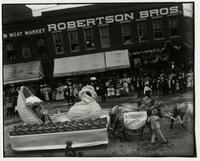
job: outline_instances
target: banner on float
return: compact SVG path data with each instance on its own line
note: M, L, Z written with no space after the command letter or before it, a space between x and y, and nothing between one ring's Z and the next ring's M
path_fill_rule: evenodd
M147 112L145 111L140 111L136 112L132 112L124 113L124 121L125 127L129 129L134 130L138 129L145 125L147 118Z

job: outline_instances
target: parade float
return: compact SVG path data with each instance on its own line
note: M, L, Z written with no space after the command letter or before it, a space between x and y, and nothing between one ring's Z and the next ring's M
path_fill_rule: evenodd
M64 149L66 145L66 141L72 141L72 147L84 147L100 145L104 144L108 144L108 134L107 130L108 124L108 115L99 105L95 100L96 96L96 92L94 90L92 86L86 86L80 91L79 96L81 101L72 106L68 112L62 113L49 114L47 109L44 108L41 104L42 101L31 93L27 87L22 86L19 92L17 104L17 109L20 116L24 123L24 124L15 127L10 133L11 146L13 150L20 151L44 150L51 149Z
M33 95L27 87L22 86L19 92L17 104L17 109L20 116L24 123L18 126L15 126L13 130L9 132L11 143L12 149L16 151L30 151L37 150L60 149L64 149L67 141L72 141L72 148L86 147L100 145L104 144L108 144L108 130L115 134L120 133L124 134L124 130L127 129L134 131L142 128L142 133L147 121L148 111L157 104L149 97L144 97L139 103L123 103L115 106L109 110L102 110L96 100L97 95L92 86L87 86L83 87L79 93L80 102L78 102L71 107L68 112L50 114L47 109L42 106L42 100Z

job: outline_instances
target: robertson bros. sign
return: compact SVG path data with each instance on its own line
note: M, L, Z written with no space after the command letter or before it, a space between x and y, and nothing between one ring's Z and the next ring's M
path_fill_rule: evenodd
M126 13L111 15L106 16L91 18L87 19L83 19L71 21L57 23L49 24L47 25L48 29L48 31L53 31L69 29L73 29L83 27L93 26L98 25L107 24L117 22L121 22L135 19L133 11L128 13ZM179 11L178 6L174 6L167 8L168 7L158 9L154 9L150 10L139 11L139 18L136 19L144 19L150 17L155 17L167 15L177 14Z
M112 23L117 22L131 21L137 19L145 19L150 17L156 17L168 15L174 15L179 13L179 7L177 6L170 6L172 7L167 7L156 9L146 10L140 11L137 13L137 17L135 14L134 16L134 12L129 12L111 15L103 16L99 17L95 17L84 19L74 20L65 22L61 22L57 23L47 24L47 30L45 29L39 29L31 31L16 32L12 33L4 34L3 35L4 38L15 37L31 35L36 34L40 34L46 32L52 32L62 30L67 30L85 27L99 25L108 24Z

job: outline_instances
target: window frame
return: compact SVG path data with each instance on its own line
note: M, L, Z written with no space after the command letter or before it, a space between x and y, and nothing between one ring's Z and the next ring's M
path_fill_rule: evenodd
M80 50L80 45L79 40L78 33L77 29L73 29L75 30L68 30L68 33L67 33L70 47L70 50L73 54L75 52L79 52ZM77 39L78 45L79 50L78 48L78 50L72 50L72 45L71 47L72 43L70 36L70 32L76 32Z
M124 21L126 22L121 22L121 30L123 42L123 45L129 45L133 44L132 29L131 31L132 26L131 21ZM130 29L129 33L130 31L129 35L124 33L123 30L124 32L123 27L123 25L126 25L129 24ZM125 37L126 36L130 36L130 40L132 40L128 43L125 43L124 39Z
M91 50L95 49L94 35L93 28L91 27L86 27L84 28L83 29L84 36L85 44L85 49L87 50ZM87 48L86 40L87 42L86 37L86 30L89 30L87 29L91 29L92 33L91 36L92 34L92 39L94 46L91 48Z
M161 18L155 18L152 20L153 28L154 40L163 40L164 38L163 26L163 22ZM155 33L155 23L156 21L160 21L161 23L161 27L162 37L160 37L156 38L155 35L156 31ZM157 27L156 29L158 29Z
M61 31L59 32L54 32L52 33L54 44L55 55L60 55L66 53L64 52L64 48L63 35ZM55 37L56 33L58 35L59 34L61 38L61 49L63 49L59 52L56 52L56 41Z
M32 57L30 44L27 42L23 41L21 45L22 54L23 58L28 59L26 58L31 58ZM25 56L24 52L25 54L25 52L25 48L27 51L27 48L29 52L29 56ZM27 45L27 46L26 47L26 45Z
M45 55L44 50L45 52L45 41L44 37L39 37L37 40L37 47L39 55ZM41 40L43 41L43 44L42 45L38 42ZM41 52L42 52L42 53L41 54Z
M169 34L170 38L179 37L180 37L178 29L179 25L178 24L179 20L177 15L175 16L170 16L168 17L169 29ZM170 19L174 19L172 18L176 18L177 22L176 23L177 27L176 25L177 31L177 35L171 35L171 31L172 27L170 25Z
M145 43L149 41L148 33L147 22L145 21L138 21L137 24L137 28L138 38L138 42L141 43ZM140 31L139 33L140 29L139 31L140 27L141 24L144 24L145 26L146 27L142 28L142 33L144 28L145 30L147 39L142 41L140 37Z
M110 48L111 47L110 34L109 29L109 25L107 24L103 24L105 25L99 25L98 27L100 36L101 48ZM104 27L108 27L107 28L108 35L107 35L109 42L108 40L109 44L107 46L103 46L102 37L102 33L100 29ZM104 37L105 37L105 36L104 35Z
M9 42L11 41L5 43L5 52L8 59L10 61L16 60L16 58L17 54L16 54L13 42ZM11 49L12 47L11 51L10 48L8 51L8 47L6 46L11 45ZM9 55L11 54L12 51L14 56ZM13 58L11 60L11 57L15 57Z

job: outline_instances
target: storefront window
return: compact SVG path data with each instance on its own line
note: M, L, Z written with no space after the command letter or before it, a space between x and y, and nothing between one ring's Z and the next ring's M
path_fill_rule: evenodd
M90 50L88 49L94 49L95 48L94 45L93 32L92 28L87 28L85 29L84 30L84 35L85 39L86 49Z
M53 34L54 42L55 50L56 54L63 54L64 52L63 42L62 33L60 32L56 33Z
M139 42L144 43L144 42L148 42L148 39L147 26L146 22L138 22L137 25L138 34Z
M169 17L169 24L170 32L170 36L177 36L178 34L178 18L176 17Z
M122 23L121 26L122 30L123 44L125 45L134 43L132 42L131 29L131 23Z
M44 54L45 46L44 39L43 38L39 38L37 42L37 44L39 55L43 55Z
M110 47L110 43L109 30L108 25L102 25L104 26L99 26L100 37L101 41L101 46L102 48L106 48Z
M157 19L153 20L153 25L154 35L154 39L162 39L163 38L163 34L162 21L161 19Z
M6 46L6 52L9 60L15 60L16 58L16 54L14 50L13 44L10 42L11 43L7 43Z
M23 42L22 45L22 50L23 58L30 58L31 56L31 52L29 44L27 42Z
M75 30L71 31L69 31L68 34L70 45L72 53L73 52L79 51L79 49L80 51L78 38L77 31Z

